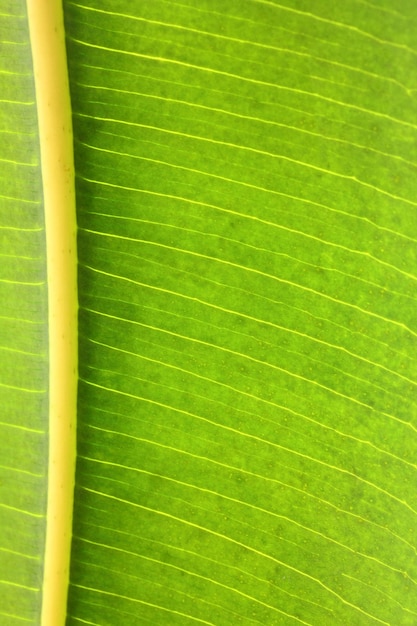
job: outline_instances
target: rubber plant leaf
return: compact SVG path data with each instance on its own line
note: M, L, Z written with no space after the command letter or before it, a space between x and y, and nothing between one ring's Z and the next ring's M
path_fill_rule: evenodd
M160 0L129 2L124 0L63 1L72 118L78 234L79 347L77 452L67 624L178 626L199 625L414 626L417 622L417 424L416 420L417 342L416 284L417 272L417 5L409 0L311 2L304 0ZM45 294L46 260L39 186L20 174L36 204L41 279L31 306L42 329L40 385L46 399ZM17 412L10 410L9 431L16 434L11 467L20 472L28 458ZM45 514L46 484L42 479L30 493L35 510ZM29 333L1 333L3 344L14 351ZM5 225L22 227L28 213L7 209ZM24 475L15 474L7 505L15 508ZM21 584L26 571L21 557L15 579L5 567L3 579ZM16 273L22 265L17 248L11 248L8 267ZM12 597L6 614L29 618ZM38 475L45 475L45 446L37 451ZM16 324L18 295L7 316ZM27 421L39 419L40 407L33 405ZM9 360L7 386L18 368ZM33 139L33 163L39 163L37 142Z

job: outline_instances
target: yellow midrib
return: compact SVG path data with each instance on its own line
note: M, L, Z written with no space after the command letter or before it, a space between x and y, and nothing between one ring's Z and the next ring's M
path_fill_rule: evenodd
M77 356L77 264L75 195L71 112L63 19L62 0L27 0L27 4L37 103L43 186L47 253L49 340L49 443L47 516L41 626L61 626L65 625L69 576L76 447L76 404L78 367Z

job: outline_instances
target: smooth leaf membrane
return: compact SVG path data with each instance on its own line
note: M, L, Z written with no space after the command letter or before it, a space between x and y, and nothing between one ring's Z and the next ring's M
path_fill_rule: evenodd
M48 336L45 232L37 118L30 45L25 2L2 0L0 4L0 298L0 579L0 623L5 626L39 623L42 598L41 594L45 532L47 487L48 440Z
M65 2L75 134L80 260L80 348L79 445L69 623L190 625L411 625L417 622L415 411L417 319L415 305L417 220L416 215L416 8L411 3L212 1Z
M412 1L310 3L297 0L153 0L149 2L64 0L73 117L79 237L80 355L78 453L68 624L180 626L189 625L413 626L417 621L416 513L417 509L415 390L417 322L415 304L417 220L416 215L416 73L417 9ZM27 493L10 486L0 510L10 524L44 512L45 437L25 430L26 388L45 390L45 285L42 214L10 210L1 197L12 261L2 265L6 324L29 319L43 330L35 336L1 330L2 348L25 351L25 359L4 361L5 393L17 393L5 404L14 434L11 469L30 477L30 503L22 502ZM34 619L33 598L39 603L35 543L42 544L43 517L21 530L0 546L18 565L1 570L8 606L2 610L7 625ZM36 139L18 155L20 140L2 144L0 156L13 171L36 163ZM4 186L18 183L10 198L40 201L39 172L35 175L4 176ZM30 66L14 70L5 100L18 100L17 71L30 80ZM38 266L24 263L30 234L39 238ZM11 120L7 101L0 108L5 131L15 133L26 127ZM30 410L42 417L46 391ZM27 378L29 353L41 355ZM40 283L22 296L20 281ZM21 15L15 2L1 13ZM32 317L19 313L23 301ZM1 41L12 40L8 25ZM27 569L28 556L36 563L34 570Z

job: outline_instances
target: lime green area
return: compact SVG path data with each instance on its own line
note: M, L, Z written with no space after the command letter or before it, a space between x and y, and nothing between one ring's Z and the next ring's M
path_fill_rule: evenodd
M417 622L416 342L417 214L416 176L417 158L417 10L413 0L362 1L240 0L64 1L75 131L80 267L80 374L78 463L68 624L178 626L294 626L414 626ZM25 1L0 0L0 624L39 624L46 501L48 391L45 238L36 108Z
M25 1L0 1L0 235L0 542L0 623L5 626L39 623L40 613L46 498L48 396L47 343L47 298L44 225L36 108Z
M417 134L417 12L413 2L322 2L242 0L120 2L65 2L74 120L79 224L80 286L80 350L79 451L69 623L176 625L412 626L417 623L417 527L416 422Z

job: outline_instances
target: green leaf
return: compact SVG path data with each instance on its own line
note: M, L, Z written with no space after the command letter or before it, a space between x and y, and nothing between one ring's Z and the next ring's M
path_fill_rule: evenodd
M44 547L46 501L48 376L47 303L45 237L36 107L25 2L1 2L0 29L1 52L0 59L0 304L0 585L0 624L11 625L37 622L41 604L42 556Z
M316 2L301 0L153 0L149 2L65 0L64 8L73 117L79 245L79 362L78 449L68 624L180 626L197 625L414 626L417 622L416 355L417 201L415 182L417 163L417 7L407 0ZM19 469L25 460L15 453L13 463Z

